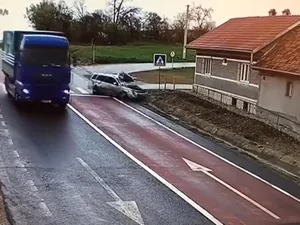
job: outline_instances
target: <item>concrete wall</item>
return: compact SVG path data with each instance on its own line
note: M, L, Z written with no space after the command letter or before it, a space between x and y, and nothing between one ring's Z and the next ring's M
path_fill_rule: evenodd
M280 76L261 76L261 83L258 102L258 106L262 107L269 110L280 114L293 120L300 121L300 80L290 77L291 78ZM293 82L293 93L292 97L286 96L287 81Z
M249 77L249 83L240 82L238 74L239 74L239 65L245 61L233 60L227 59L227 65L222 65L223 60L221 59L211 58L212 62L212 68L211 75L202 75L202 60L201 56L196 57L195 84L222 91L226 92L229 94L233 94L239 97L244 97L256 100L258 99L259 90L258 86L260 81L260 78L257 71L251 70Z

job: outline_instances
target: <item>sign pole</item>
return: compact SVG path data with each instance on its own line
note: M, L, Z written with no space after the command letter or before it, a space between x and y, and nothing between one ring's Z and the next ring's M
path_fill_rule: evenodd
M160 85L161 81L160 83L161 78L161 74L160 67L159 65L159 78L158 76L159 89L160 91Z
M175 55L176 55L174 51L173 50L170 54L172 62L172 69L174 69L174 59Z

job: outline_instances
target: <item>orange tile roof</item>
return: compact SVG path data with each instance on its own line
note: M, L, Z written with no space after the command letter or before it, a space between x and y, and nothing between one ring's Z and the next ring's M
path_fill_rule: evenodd
M268 69L286 72L298 74L300 75L300 25L295 28L287 33L271 45L275 46L264 56L261 59L258 63L256 63L255 67L260 67Z
M299 21L300 21L300 16L266 16L262 17L253 17L235 18L231 19L218 27L195 40L188 44L187 48L196 49L230 50L251 51L255 50L257 48L261 47L274 39L278 35L285 30Z

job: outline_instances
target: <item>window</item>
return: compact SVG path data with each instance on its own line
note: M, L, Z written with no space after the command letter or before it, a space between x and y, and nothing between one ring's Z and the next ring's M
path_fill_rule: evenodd
M250 65L242 63L241 65L240 63L240 69L239 73L240 77L240 81L247 82L249 81L249 77Z
M111 77L106 77L106 82L110 84L116 84L118 87L118 82L116 81L117 80Z
M68 49L63 48L43 47L30 47L22 50L21 55L21 63L25 65L34 66L40 66L44 65L51 66L60 67L69 65L69 53Z
M203 59L203 74L211 74L211 59Z
M286 96L291 97L292 97L293 91L293 83L291 82L287 82L286 92Z
M232 106L237 106L237 99L236 98L232 98Z
M127 74L122 72L122 73L119 74L119 79L123 82L128 83L133 82L135 81L131 78L132 77Z
M243 104L243 109L244 111L248 111L249 103L244 101Z
M98 75L97 74L93 74L95 75L92 75L91 80L96 79L97 79Z

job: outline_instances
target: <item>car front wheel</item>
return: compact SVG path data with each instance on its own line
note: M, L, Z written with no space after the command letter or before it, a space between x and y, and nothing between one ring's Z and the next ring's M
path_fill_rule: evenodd
M96 87L93 87L92 92L95 96L97 93Z

